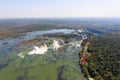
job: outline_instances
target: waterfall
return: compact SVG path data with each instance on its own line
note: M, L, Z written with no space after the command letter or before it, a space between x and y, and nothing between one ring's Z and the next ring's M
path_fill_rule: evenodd
M24 57L23 52L21 52L17 55L20 57L24 59Z
M36 54L43 54L48 51L48 48L46 44L43 45L45 46L39 46L41 47L35 46L34 45L34 49L28 53L29 55Z
M48 48L46 44L45 43L43 47L43 45L39 47L38 46L34 46L34 49L28 53L28 55L39 54L43 54L47 52L48 50ZM53 50L57 50L61 47L58 41L54 40L53 41L52 48Z
M58 41L54 40L53 41L53 49L57 50L62 46L60 46Z

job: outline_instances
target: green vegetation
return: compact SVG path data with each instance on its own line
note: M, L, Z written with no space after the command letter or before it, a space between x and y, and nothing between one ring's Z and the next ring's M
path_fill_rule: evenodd
M68 25L64 26L66 24L62 24L61 22L56 23L52 22L41 21L37 20L39 21L34 20L36 21L29 21L29 20L26 22L25 23L23 19L23 21L20 20L10 23L5 22L7 23L1 23L0 26L0 39L4 39L9 37L14 38L22 36L25 36L27 32L38 31L46 30L57 29L68 28ZM58 26L59 23L61 23L61 26Z
M0 25L0 39L4 39L9 37L14 38L22 36L25 36L26 34L26 32L28 32L43 30L55 29L56 28L56 24L53 24L41 22L37 21L37 22L32 21L34 22L29 21L31 22L27 21L29 22L19 22L19 19L18 22L8 23L0 23L3 25Z
M26 34L26 32L39 31L44 30L59 29L75 29L77 30L81 28L87 28L90 32L95 33L93 32L98 33L116 32L119 32L120 30L119 25L115 23L110 24L112 23L102 22L97 21L93 22L95 21L92 22L88 20L89 21L84 21L84 19L79 21L80 20L71 20L57 19L59 20L53 19L44 20L34 19L35 20L29 19L26 20L22 19L13 19L9 20L7 20L3 21L5 20L2 21L1 19L0 24L0 39L4 39L9 37L14 38L22 36L25 36Z
M25 41L23 41L18 44L18 45L23 46L29 44L36 43L41 41L41 38L36 38L31 40Z
M0 80L32 80L82 80L82 76L83 77L79 66L78 63L78 55L76 53L79 52L79 49L75 52L76 51L75 49L73 54L73 51L70 49L72 48L66 48L66 49L61 51L57 51L49 50L46 54L40 55L26 55L24 59L21 58L16 55L19 53L13 52L9 54L4 56L0 56ZM22 53L27 54L28 52L28 50L26 49L27 50Z
M16 31L15 32L11 31L13 32L9 31L11 32L4 31L6 32L3 31L1 32L0 33L0 39L4 39L9 37L16 38L21 36L25 36L27 34L25 33L20 33Z
M58 38L62 39L65 43L67 43L73 40L73 39L78 40L82 39L81 38L81 35L71 34L58 33L54 34L46 34L42 36L49 37Z
M120 80L120 43L119 45L120 39L120 35L116 35L118 36L111 34L110 36L110 33L108 37L108 35L101 35L93 36L89 39L84 41L83 45L87 44L86 43L86 42L90 42L90 46L89 44L87 51L88 52L92 55L90 56L86 59L87 64L86 62L86 65L82 65L82 69L86 77L92 77L96 79L97 80Z

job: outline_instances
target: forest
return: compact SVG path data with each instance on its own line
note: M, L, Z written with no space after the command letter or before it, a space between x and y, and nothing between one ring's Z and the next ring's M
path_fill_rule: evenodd
M88 41L90 44L87 49L87 54L91 55L86 59L86 63L81 65L83 73L84 73L86 77L91 77L95 79L96 80L120 80L120 42L119 44L120 40L120 35L110 34L105 35L106 34L102 35L95 35L91 37L84 41L82 45L85 46ZM84 49L85 50L84 46L83 49L80 54L83 54Z

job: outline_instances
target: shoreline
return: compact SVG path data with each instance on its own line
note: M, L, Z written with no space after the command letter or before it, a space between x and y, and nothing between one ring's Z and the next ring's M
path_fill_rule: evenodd
M80 65L81 71L83 73L83 75L87 80L96 80L94 78L91 77L88 71L87 71L86 66L87 65L86 59L90 56L90 53L87 52L88 47L90 44L89 42L85 43L85 44L79 54L79 65ZM81 46L83 42L81 43ZM84 41L84 40L83 40ZM85 73L86 72L86 73Z

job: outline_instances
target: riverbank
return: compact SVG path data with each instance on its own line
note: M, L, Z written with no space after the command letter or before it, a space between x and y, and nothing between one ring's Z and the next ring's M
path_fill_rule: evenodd
M87 68L88 64L87 62L87 58L88 58L92 55L88 52L88 48L90 44L90 42L88 40L84 45L83 43L83 48L80 53L79 58L80 58L79 63L81 67L81 69L85 77L89 80L93 80L95 79L91 77L89 72Z

